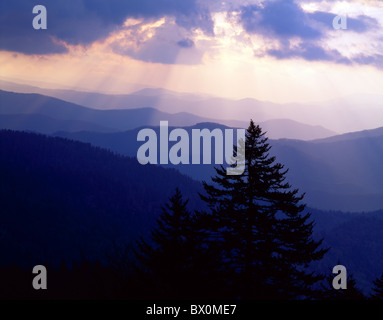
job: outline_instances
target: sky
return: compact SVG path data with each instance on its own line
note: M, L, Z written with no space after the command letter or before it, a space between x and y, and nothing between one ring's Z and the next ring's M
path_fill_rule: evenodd
M0 2L0 77L26 83L52 84L57 88L73 88L81 90L116 93L129 93L137 87L157 87L182 92L200 93L234 99L251 98L281 103L296 102L323 101L358 93L382 94L383 80L383 1L366 0L354 1L266 0L233 0L229 1L203 0L66 0L47 1L14 0ZM35 30L31 23L36 15L31 12L36 4L44 5L47 10L47 29ZM334 29L333 21L336 16L347 17L347 29Z

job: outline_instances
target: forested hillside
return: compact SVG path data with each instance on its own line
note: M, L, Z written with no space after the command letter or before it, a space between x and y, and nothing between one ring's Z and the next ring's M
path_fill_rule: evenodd
M140 234L149 233L160 207L176 188L180 187L190 199L190 204L196 207L202 206L197 194L200 190L200 184L174 170L151 166L143 167L134 159L116 155L111 152L87 144L59 138L52 138L41 135L3 130L0 134L0 199L1 207L0 222L1 251L2 263L15 262L22 264L33 263L40 261L57 262L79 258L81 254L94 258L101 259L114 243L131 243Z

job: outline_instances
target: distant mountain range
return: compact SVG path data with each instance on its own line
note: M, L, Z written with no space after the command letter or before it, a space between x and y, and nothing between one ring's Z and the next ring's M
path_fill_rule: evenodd
M117 109L152 108L168 113L187 112L204 118L215 119L216 123L218 118L228 121L234 120L247 122L251 118L258 123L274 119L292 119L298 122L314 126L323 126L335 132L343 133L375 128L383 126L383 95L356 95L334 100L309 103L291 103L281 104L249 98L237 100L219 98L206 95L174 92L169 90L148 88L127 94L105 94L89 92L83 92L72 90L62 90L44 89L0 80L0 89L11 91L29 93L37 93L57 98L91 108L104 109ZM234 127L233 123L217 121Z
M335 142L361 138L370 138L379 137L383 136L383 127L378 128L374 129L347 133L339 135L335 135L331 137L322 139L318 139L316 142L324 143L329 142Z
M46 115L38 114L6 114L4 115L0 115L0 128L5 129L17 130L22 131L30 131L49 134L57 131L57 130L61 131L74 132L82 131L105 132L113 132L117 130L92 123L90 122L78 120L70 120L56 119L52 117Z
M272 148L270 152L277 157L277 161L289 168L288 179L292 184L306 194L305 200L310 206L325 210L362 211L371 211L383 208L383 135L363 138L355 138L356 132L349 135L343 135L342 141L328 142L324 140L304 141L283 139L270 141ZM142 142L137 142L137 135L139 128L125 132L111 133L79 132L75 133L58 132L53 135L85 142L108 149L127 156L136 157L137 151ZM174 165L169 164L164 167L173 167L181 172L199 180L208 180L214 172L213 165ZM202 123L195 126L185 127L191 137L192 128L206 128L212 130L219 127L223 130L227 127L212 123ZM157 133L159 137L159 127L153 127Z
M343 140L331 142L321 141L315 141L309 142L289 140L276 140L272 142L273 147L271 152L276 155L278 161L284 164L286 168L290 168L288 175L291 182L303 191L307 193L306 200L312 206L326 210L336 209L347 211L368 211L383 208L383 135L360 138L354 138L355 134L349 134L348 139L343 135Z
M283 138L288 139L307 140L311 140L329 137L336 136L337 133L318 125L317 126L304 124L293 120L285 119L273 119L262 122L258 122L262 129L267 132L267 136L271 139L279 139Z
M84 131L91 124L102 127L102 131L120 131L127 130L141 126L158 125L161 120L168 120L172 125L179 126L192 125L200 122L211 121L211 119L201 117L188 113L180 113L172 114L159 111L153 108L149 108L110 110L98 110L85 107L58 99L37 94L24 94L8 92L0 90L0 115L24 115L24 120L29 120L26 116L39 114L42 121L48 121L42 117L47 116L62 121L75 121L77 126L85 122ZM30 130L26 124L19 121L20 125L19 129ZM12 124L15 130L16 124ZM236 124L243 124L243 121Z
M190 113L182 112L171 114L148 107L134 109L97 110L54 98L37 94L25 94L9 92L0 90L0 122L1 128L20 130L28 130L46 133L51 133L57 131L66 131L70 132L81 131L114 132L127 130L143 126L157 126L161 120L167 120L171 126L188 126L203 122L216 122L234 127L247 127L248 123L244 121L211 119L198 116ZM336 133L320 126L312 126L286 119L276 119L260 123L268 132L269 136L274 139L283 138L308 140L329 137Z
M324 210L365 211L383 209L383 128L328 137L332 133L321 127L304 125L288 119L274 119L259 124L272 140L273 147L271 152L277 156L277 161L283 163L290 170L288 174L289 181L303 192L307 193L306 200L310 206ZM212 119L200 117L189 113L170 114L151 108L111 110L96 110L54 98L36 94L23 94L0 91L0 128L39 132L91 143L124 155L135 157L141 143L136 142L139 128L152 127L157 131L160 120L168 120L171 127L184 127L189 131L196 127L217 128L226 129L224 125ZM179 165L174 168L198 180L208 179L214 171L211 165ZM247 127L248 123L237 121L232 126L228 120L230 127ZM277 139L285 136L295 139L303 136L307 141L284 139ZM148 89L143 93L147 95L158 93Z

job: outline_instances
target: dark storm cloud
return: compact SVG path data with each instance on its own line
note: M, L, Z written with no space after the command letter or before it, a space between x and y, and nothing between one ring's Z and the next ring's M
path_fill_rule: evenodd
M13 0L11 1L2 1L0 8L0 49L20 52L28 54L60 53L66 51L60 40L70 44L82 44L86 45L105 37L112 31L121 26L126 18L143 18L149 21L166 15L175 17L178 24L185 28L199 28L208 34L213 34L213 24L209 13L200 7L195 0L84 0L63 0L49 1L45 0L37 2L47 8L48 26L47 30L33 30L32 21L35 16L32 12L32 8L38 3L28 0Z

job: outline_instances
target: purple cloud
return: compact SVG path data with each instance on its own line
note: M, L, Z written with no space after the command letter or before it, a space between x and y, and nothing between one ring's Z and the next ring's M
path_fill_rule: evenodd
M40 54L61 53L66 51L65 47L59 43L61 39L69 44L76 44L88 45L107 36L122 25L126 18L142 18L149 21L165 16L175 17L177 24L186 29L192 29L199 28L207 34L213 35L213 23L209 12L202 8L196 0L107 0L79 0L75 1L59 0L52 1L44 0L37 2L47 8L48 28L44 30L34 30L32 26L33 15L32 9L36 3L26 0L2 1L0 13L0 50L14 51L29 54Z
M329 61L344 64L360 64L369 63L379 66L376 62L380 60L375 56L369 58L365 55L363 58L351 59L345 57L337 50L331 50L323 47L323 43L327 40L328 32L333 30L332 22L336 15L332 13L317 11L312 13L304 11L297 1L291 0L277 0L273 1L266 1L259 5L254 5L242 6L240 9L239 22L248 34L257 34L269 39L275 40L278 44L278 49L268 49L261 53L257 53L257 56L268 55L278 59L284 59L301 58L308 61ZM378 22L372 18L364 15L360 15L355 18L347 18L347 32L363 33L376 28L380 28ZM299 39L299 44L291 45L292 41Z

